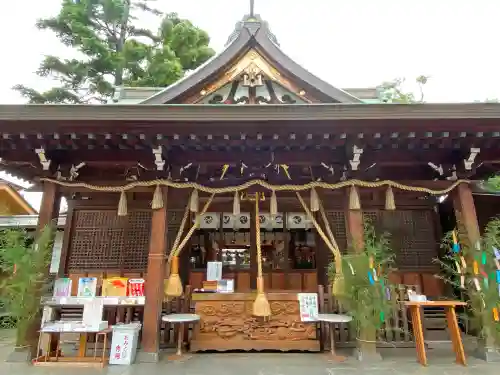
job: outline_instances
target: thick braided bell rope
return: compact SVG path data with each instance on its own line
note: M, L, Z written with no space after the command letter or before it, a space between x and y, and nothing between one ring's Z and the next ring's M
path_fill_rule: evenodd
M259 194L255 194L255 215L256 239L257 261L257 275L258 279L263 277L262 262L261 238L261 234L259 206Z
M50 182L64 187L83 188L93 191L100 192L114 192L119 193L128 191L138 187L156 187L157 185L170 187L180 189L196 189L201 192L212 194L223 194L232 193L244 190L257 185L269 190L279 192L288 191L297 192L309 190L313 188L317 188L331 190L335 190L353 186L364 188L371 188L390 187L405 191L425 193L432 195L443 195L447 194L463 183L469 184L470 180L457 180L448 187L440 190L436 190L424 187L405 185L391 180L387 180L372 182L357 180L348 180L333 184L324 182L316 181L301 185L290 184L282 185L274 185L262 180L252 180L237 186L230 186L218 188L214 188L191 182L182 183L164 179L159 179L147 181L136 181L120 186L105 186L95 185L79 182L60 181L55 179L45 178L41 178L40 181L45 182Z

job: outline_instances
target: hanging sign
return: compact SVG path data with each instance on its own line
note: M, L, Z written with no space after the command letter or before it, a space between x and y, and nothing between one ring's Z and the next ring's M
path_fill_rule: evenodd
M297 293L298 297L300 312L301 321L306 322L312 322L317 321L318 317L318 297L316 293Z

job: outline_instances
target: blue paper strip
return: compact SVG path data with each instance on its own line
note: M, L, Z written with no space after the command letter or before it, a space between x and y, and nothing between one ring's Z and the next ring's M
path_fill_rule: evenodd
M368 271L368 278L371 285L373 285L375 283L372 272Z
M460 250L460 245L458 243L454 243L452 247L453 252L458 253Z
M496 279L497 283L499 283L500 285L500 270L497 270L496 273Z

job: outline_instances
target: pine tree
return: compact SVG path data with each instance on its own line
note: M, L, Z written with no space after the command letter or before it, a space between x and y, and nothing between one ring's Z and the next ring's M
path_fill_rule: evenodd
M155 0L63 0L60 12L56 17L38 20L37 27L41 30L49 30L55 33L62 43L75 50L77 57L65 60L55 56L46 56L36 73L40 76L54 78L60 84L44 93L22 85L17 85L13 88L18 91L32 103L85 103L106 102L113 94L116 87L123 85L165 87L176 81L184 75L185 71L195 68L213 56L214 51L208 47L209 37L206 32L194 26L190 21L179 18L175 13L163 14L149 5ZM161 27L155 32L135 26L138 16L148 13L162 18Z

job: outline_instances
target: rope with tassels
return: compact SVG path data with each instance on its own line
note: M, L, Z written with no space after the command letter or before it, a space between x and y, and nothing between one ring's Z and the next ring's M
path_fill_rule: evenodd
M271 315L271 311L269 301L268 301L264 291L264 282L263 275L262 258L261 239L260 222L259 203L260 197L258 193L255 194L255 224L256 236L255 243L256 241L257 259L257 295L253 305L253 316L267 317Z
M60 186L71 188L82 188L98 192L113 192L117 193L126 192L141 187L165 186L177 189L195 189L201 192L212 194L223 194L232 193L245 190L255 186L260 186L265 189L278 192L289 191L307 191L313 188L318 188L330 190L336 190L348 187L354 186L362 188L373 188L390 187L404 191L418 192L433 195L444 195L449 193L462 183L468 184L472 181L466 180L458 180L454 182L447 188L438 190L422 187L406 185L390 180L370 182L353 179L334 183L328 183L319 181L315 181L301 185L292 184L278 185L269 184L266 180L252 180L236 186L229 186L217 188L205 186L194 182L176 182L166 179L159 179L147 181L136 181L120 186L103 186L77 182L62 181L49 178L41 178L40 181L53 183Z

